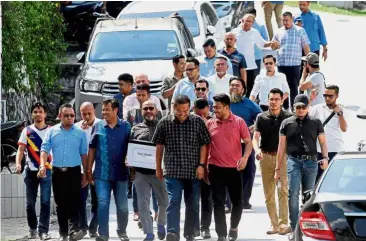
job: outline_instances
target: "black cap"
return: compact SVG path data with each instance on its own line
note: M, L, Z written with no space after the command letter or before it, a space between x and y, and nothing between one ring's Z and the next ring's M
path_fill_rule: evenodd
M309 98L304 94L300 94L296 96L294 100L293 107L302 106L303 106L307 107L309 103Z

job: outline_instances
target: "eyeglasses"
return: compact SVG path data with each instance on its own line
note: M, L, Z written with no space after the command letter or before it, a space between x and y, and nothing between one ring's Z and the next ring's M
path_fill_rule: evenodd
M325 98L329 98L331 99L335 96L334 95L323 94L324 99Z
M264 65L273 65L275 63L271 62L265 62Z
M298 106L297 105L296 110L301 110L299 109L303 110L306 110L307 107L305 106Z
M143 110L145 111L149 111L147 110L152 111L156 108L154 107L144 107Z
M76 116L73 114L64 114L63 117L66 118L70 118L68 117L73 118Z
M201 91L204 92L208 89L207 88L203 87L202 88L198 87L194 89L199 92Z
M195 68L187 69L184 71L189 72L190 72L196 69L197 69L197 67Z

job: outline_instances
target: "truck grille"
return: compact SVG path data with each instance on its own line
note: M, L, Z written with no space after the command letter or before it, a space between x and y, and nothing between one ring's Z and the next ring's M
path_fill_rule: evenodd
M112 96L113 96L119 92L118 83L119 82L111 82L109 83L105 83L103 86L103 92L102 90L103 95ZM151 94L158 95L160 95L161 87L162 87L162 83L159 79L159 81L151 81L150 84L150 90Z

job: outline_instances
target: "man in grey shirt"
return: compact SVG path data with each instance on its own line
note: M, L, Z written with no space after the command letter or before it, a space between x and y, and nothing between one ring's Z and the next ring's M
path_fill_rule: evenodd
M302 58L303 61L305 61L302 76L299 87L300 91L304 91L304 93L310 98L311 93L315 91L316 97L311 103L311 107L318 104L326 103L322 95L324 93L326 85L324 75L320 72L319 63L319 57L316 53L310 52L307 56Z

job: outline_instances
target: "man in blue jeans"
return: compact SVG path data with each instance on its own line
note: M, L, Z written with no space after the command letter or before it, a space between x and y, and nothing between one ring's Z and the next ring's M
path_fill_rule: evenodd
M169 201L167 212L167 232L166 241L178 241L180 238L180 213L182 194L184 190L184 198L186 207L185 214L184 235L187 241L194 241L195 227L198 219L199 201L199 180L203 179L207 156L208 146L211 140L208 131L202 118L196 115L190 114L190 104L191 100L185 95L179 95L174 98L173 111L174 114L166 116L161 119L157 127L152 142L156 143L156 175L159 180L163 181L162 161L164 156L164 173Z
M314 189L318 166L316 142L318 139L320 146L323 159L319 160L321 169L326 169L329 160L326 139L323 126L320 120L314 117L308 116L309 100L307 96L303 94L295 96L294 103L295 115L284 120L281 125L279 136L279 142L275 172L275 184L280 177L281 162L287 153L288 157L287 162L287 170L289 190L289 203L290 223L292 231L289 237L291 241L293 238L293 233L297 224L299 211L299 200L300 184L303 192Z
M105 99L102 105L102 113L104 120L97 123L93 128L91 140L89 147L87 175L90 184L95 184L98 201L98 231L99 235L95 241L107 241L109 238L109 214L111 191L113 190L117 211L117 233L121 241L128 241L129 239L126 233L126 229L128 222L128 201L127 197L128 181L128 169L125 163L125 159L127 152L128 140L130 135L131 127L129 123L118 118L117 114L118 110L118 101L115 99ZM91 169L93 165L95 159L95 168L92 176Z

